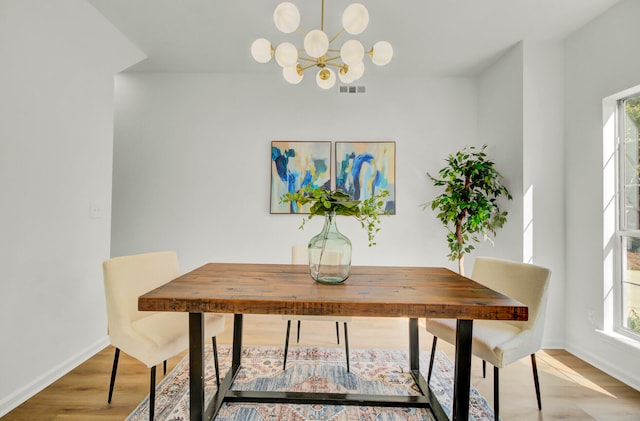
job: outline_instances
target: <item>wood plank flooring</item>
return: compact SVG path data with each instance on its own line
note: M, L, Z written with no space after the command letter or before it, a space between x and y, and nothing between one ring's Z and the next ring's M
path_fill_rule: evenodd
M557 350L543 350L537 354L542 396L543 411L537 410L530 360L526 358L501 370L501 415L504 420L597 420L628 421L640 419L640 393L616 380L565 351ZM144 365L122 353L112 404L106 404L114 349L108 347L0 419L4 421L91 421L124 420L128 415L148 393L149 371ZM407 319L389 318L355 318L349 325L349 344L351 348L406 349L408 341ZM245 316L244 343L248 345L266 345L283 346L286 323L280 316L251 316ZM336 347L335 323L304 321L299 346ZM481 360L473 359L472 383L493 405L493 392L492 367L488 365L487 378L482 378ZM227 329L218 339L220 344L230 344L232 337L232 317L227 317ZM430 350L432 338L425 330L420 329L420 345L422 350ZM439 340L438 348L453 358L453 347ZM169 360L169 371L181 359L181 355ZM295 327L292 327L292 346L298 346L295 342ZM159 366L158 382L163 377Z

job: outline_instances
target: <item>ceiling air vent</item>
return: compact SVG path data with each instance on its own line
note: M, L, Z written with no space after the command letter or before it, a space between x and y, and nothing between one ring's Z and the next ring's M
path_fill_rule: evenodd
M343 85L342 85L338 87L341 94L362 94L366 93L366 86Z

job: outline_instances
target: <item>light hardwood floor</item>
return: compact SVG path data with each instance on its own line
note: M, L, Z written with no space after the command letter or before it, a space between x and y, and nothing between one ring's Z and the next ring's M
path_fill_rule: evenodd
M503 420L640 420L640 393L607 375L565 351L555 350L544 350L537 353L543 409L540 413L537 408L529 358L515 363L501 371L501 413ZM149 372L147 367L122 353L112 402L109 406L106 401L114 348L108 347L17 408L0 419L4 421L88 421L123 420L148 393ZM349 343L351 348L406 349L408 341L407 319L356 318L349 325ZM283 346L286 323L280 316L245 316L244 344ZM324 322L303 322L299 346L336 347L335 324ZM488 367L487 378L482 378L481 361L474 358L472 372L472 383L492 404L493 400L492 368ZM219 338L220 344L230 344L232 337L232 317L227 317L227 328ZM421 350L430 350L432 337L422 328L419 333ZM453 358L453 347L441 341L437 347ZM182 355L169 361L169 371L180 359ZM295 347L295 331L292 327L292 342ZM160 368L158 382L162 378Z

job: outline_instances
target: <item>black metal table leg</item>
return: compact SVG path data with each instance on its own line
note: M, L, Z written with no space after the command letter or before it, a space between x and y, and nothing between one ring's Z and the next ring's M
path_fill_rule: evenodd
M232 361L232 372L236 372L240 368L243 336L243 314L234 314L234 334L233 338Z
M419 352L418 319L412 317L409 321L409 358L411 374L423 396L399 396L332 393L309 393L301 392L233 391L231 387L240 369L242 348L243 314L235 314L231 368L227 373L206 409L204 411L204 360L204 323L203 315L199 313L190 313L189 325L190 337L190 364L191 412L190 421L214 420L224 402L256 402L311 404L377 406L417 407L430 408L437 420L444 420L448 419L441 406L429 388L427 383L419 370ZM468 412L469 378L467 374L467 380L466 411L462 418L453 418L467 421ZM456 357L456 386L458 383L458 357ZM454 415L456 409L454 400Z
M461 320L457 320L455 358L454 381L453 416L453 421L467 421L469 414L470 376L471 367L472 347L473 320Z
M436 420L440 421L449 419L440 403L432 392L426 380L420 371L419 364L420 355L419 346L419 327L417 318L409 318L409 359L410 371L416 385L425 399L429 404L430 409Z
M204 313L189 313L189 345L190 405L190 421L203 421L204 417L204 321Z
M242 344L243 318L242 314L234 314L234 327L232 351L232 358L231 367L223 379L218 386L218 389L212 398L206 410L204 417L205 421L214 420L224 402L228 400L233 393L231 388L240 369Z
M410 318L409 321L409 347L410 371L419 371L419 346L418 323L418 318Z

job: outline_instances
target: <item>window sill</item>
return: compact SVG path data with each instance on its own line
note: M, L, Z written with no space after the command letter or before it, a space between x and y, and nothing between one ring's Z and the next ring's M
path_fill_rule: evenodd
M614 331L607 331L599 329L596 329L595 332L611 343L618 345L622 345L630 347L636 350L640 351L640 341Z

